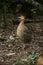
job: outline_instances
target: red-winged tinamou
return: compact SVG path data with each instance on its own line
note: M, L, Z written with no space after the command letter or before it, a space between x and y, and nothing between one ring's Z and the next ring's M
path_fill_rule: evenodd
M17 35L19 39L26 43L31 41L32 37L31 32L25 24L25 18L26 17L22 16L20 17L19 18L20 22L17 28Z

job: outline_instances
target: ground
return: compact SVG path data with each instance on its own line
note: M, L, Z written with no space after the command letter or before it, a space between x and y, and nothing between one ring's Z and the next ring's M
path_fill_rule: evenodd
M32 32L32 40L30 41L30 43L26 43L26 44L25 43L18 40L17 36L16 36L16 29L17 29L18 24L13 24L12 26L9 27L8 25L6 29L0 29L0 65L16 65L16 59L18 59L20 56L21 58L25 58L29 56L29 54L31 54L32 51L35 50L36 53L39 52L39 53L43 54L43 23L41 22L40 23L27 23L26 25L29 27L29 26L32 27L31 32ZM20 61L21 63L20 65L25 65L27 63L27 61L25 62L25 60L24 60L24 63L22 61ZM5 38L3 39L3 38ZM19 64L18 65L19 65Z

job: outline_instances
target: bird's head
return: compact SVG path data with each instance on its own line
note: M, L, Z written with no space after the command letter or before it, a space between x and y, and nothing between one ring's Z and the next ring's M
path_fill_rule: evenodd
M18 17L20 21L24 21L25 20L25 16L22 16Z

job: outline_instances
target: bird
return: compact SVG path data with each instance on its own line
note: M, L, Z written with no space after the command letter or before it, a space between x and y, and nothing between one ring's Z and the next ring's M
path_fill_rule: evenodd
M19 24L17 28L17 32L16 30L18 38L25 43L30 42L32 38L31 37L31 32L25 24L25 16L21 15L19 18L20 23Z
M37 60L37 65L43 65L43 56L40 56Z

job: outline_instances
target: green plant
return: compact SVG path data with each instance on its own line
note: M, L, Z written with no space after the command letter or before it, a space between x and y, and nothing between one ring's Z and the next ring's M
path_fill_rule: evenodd
M20 60L24 61L22 62L26 62L26 64L24 63L24 65L34 65L36 64L36 59L42 54L38 53L34 53L36 52L33 50L30 55L25 58L20 57L16 59L16 64L18 64L22 61ZM27 61L25 61L25 60L26 60Z
M30 62L29 65L35 65L36 59L42 54L38 53L35 53L34 49L31 54L28 56L27 60L31 61Z

